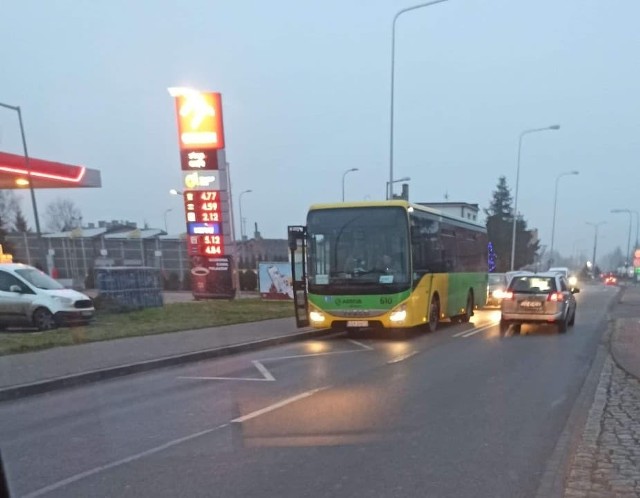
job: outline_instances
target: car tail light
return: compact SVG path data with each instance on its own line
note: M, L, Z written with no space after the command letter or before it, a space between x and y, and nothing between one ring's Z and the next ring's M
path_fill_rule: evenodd
M556 302L560 302L564 301L564 295L560 292L553 292L548 295L547 300L548 301Z
M502 299L505 300L513 300L513 292L509 291L504 291L502 294Z

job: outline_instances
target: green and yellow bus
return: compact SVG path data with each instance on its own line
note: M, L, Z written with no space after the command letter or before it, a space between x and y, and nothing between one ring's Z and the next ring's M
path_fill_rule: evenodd
M355 329L370 328L401 329L424 325L434 332L440 321L448 319L468 321L475 308L485 304L487 288L487 234L484 226L428 207L399 200L386 201L322 204L310 206L306 224L308 315L310 325L317 328Z

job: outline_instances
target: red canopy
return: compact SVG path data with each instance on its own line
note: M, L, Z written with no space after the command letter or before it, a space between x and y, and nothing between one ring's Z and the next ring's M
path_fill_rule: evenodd
M28 185L29 169L31 173L31 181L34 188L64 188L97 187L101 186L100 172L86 167L73 165L33 158L29 158L29 168L26 166L25 156L0 152L0 189L13 189L24 188Z

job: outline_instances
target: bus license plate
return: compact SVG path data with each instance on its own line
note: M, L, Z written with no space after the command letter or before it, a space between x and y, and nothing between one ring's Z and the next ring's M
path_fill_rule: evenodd
M368 321L364 320L355 320L351 321L347 321L347 327L368 327Z

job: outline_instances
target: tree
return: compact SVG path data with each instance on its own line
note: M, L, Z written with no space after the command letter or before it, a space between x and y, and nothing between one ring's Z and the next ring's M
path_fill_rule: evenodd
M80 209L76 206L74 202L68 199L64 199L58 198L47 205L45 213L46 223L47 228L52 231L65 231L70 230L79 226L82 216Z
M30 231L28 226L27 221L19 205L18 206L15 213L14 223L13 224L15 231L22 233L26 233Z
M505 272L510 270L512 239L513 216L512 197L505 176L500 176L489 206L485 211L487 218L486 223L489 241L492 245L492 254L496 272ZM514 268L518 269L534 262L540 246L535 230L528 230L526 222L522 216L518 216L516 220L516 242Z

